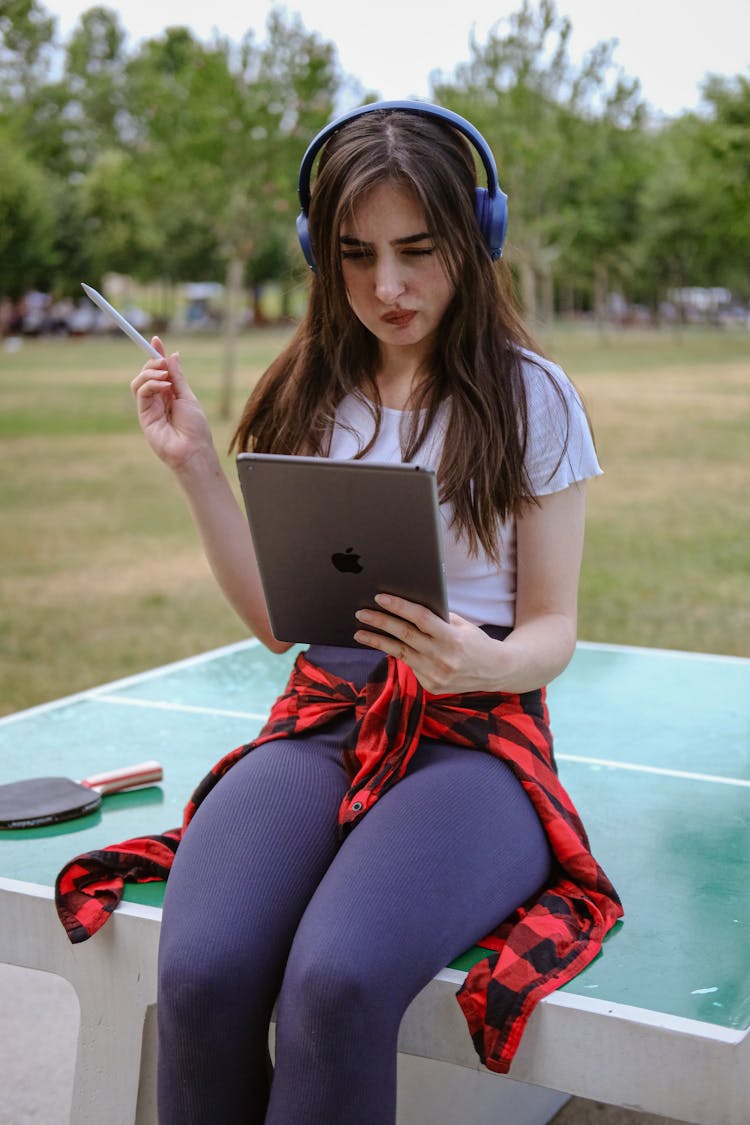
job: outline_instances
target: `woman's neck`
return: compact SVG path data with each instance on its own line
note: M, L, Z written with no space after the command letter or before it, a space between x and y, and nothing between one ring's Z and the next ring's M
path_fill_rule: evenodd
M425 373L420 364L420 359L412 354L405 354L406 349L399 349L399 352L381 355L381 361L375 378L382 405L387 408L401 410L407 409L411 406L413 395L424 380Z

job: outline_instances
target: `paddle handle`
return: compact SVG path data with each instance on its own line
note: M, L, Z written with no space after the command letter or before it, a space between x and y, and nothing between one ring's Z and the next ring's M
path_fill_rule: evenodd
M155 761L147 761L138 764L99 773L82 780L80 784L105 795L153 784L163 779L163 771L161 765Z

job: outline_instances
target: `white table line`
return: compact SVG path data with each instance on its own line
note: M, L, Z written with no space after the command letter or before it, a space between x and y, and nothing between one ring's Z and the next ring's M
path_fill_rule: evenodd
M120 705L155 709L167 711L212 715L212 716L264 721L268 718L268 712L258 713L177 703L166 701L141 699L130 697L111 695L104 693L93 693L89 698L94 701L115 705Z
M554 755L558 761L568 761L582 764L654 774L682 779L750 788L750 780L695 772L678 770L635 763L627 763L622 761L588 757L581 755L575 755L562 753Z

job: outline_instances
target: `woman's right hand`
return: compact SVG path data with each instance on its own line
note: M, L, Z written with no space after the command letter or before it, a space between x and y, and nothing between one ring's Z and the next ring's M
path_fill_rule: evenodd
M162 357L149 359L130 385L136 398L140 424L148 443L159 458L173 470L184 494L210 566L228 602L261 642L274 652L285 652L291 645L275 640L271 629L248 523L227 477L215 448L208 419L182 373L177 352L166 357L160 338L154 337L151 342Z
M158 457L171 468L178 471L186 466L194 455L213 446L210 427L204 412L181 370L178 353L166 356L161 340L155 336L150 343L161 353L161 359L149 359L130 385L136 399L140 425L149 444Z

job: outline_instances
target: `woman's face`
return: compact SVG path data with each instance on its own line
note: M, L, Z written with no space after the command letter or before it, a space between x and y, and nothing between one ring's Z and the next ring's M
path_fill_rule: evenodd
M339 237L343 275L350 305L359 320L380 341L381 349L410 348L420 357L428 351L433 337L453 296L454 287L447 275L421 207L412 193L400 186L384 183L374 189L359 202L353 215L342 223Z

